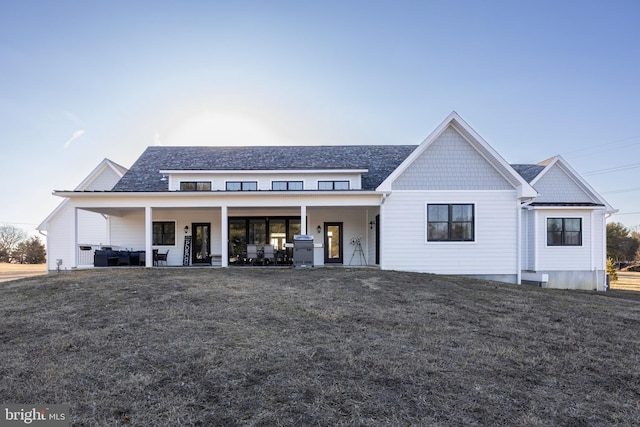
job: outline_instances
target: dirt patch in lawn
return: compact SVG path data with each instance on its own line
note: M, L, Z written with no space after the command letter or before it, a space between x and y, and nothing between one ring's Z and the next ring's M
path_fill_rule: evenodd
M640 417L640 300L637 293L615 290L605 293L552 290L467 279L364 269L164 269L81 270L0 284L0 401L8 403L70 403L73 426L176 425L512 425L519 426L635 424Z

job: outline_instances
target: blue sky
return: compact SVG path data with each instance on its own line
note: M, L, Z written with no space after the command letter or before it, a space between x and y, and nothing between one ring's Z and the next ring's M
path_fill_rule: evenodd
M110 1L106 2L34 1L3 1L0 5L0 179L7 184L0 208L0 224L13 224L32 231L60 201L51 190L73 189L105 156L128 168L148 145L361 144L419 144L451 111L455 110L510 163L536 163L559 153L621 213L611 219L632 227L640 224L640 2L634 1L275 1Z

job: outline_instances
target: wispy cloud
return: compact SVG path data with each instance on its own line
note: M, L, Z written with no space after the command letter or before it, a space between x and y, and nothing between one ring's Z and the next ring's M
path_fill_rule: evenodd
M78 138L84 134L85 134L85 130L78 130L73 133L71 138L64 144L64 148L66 149L71 143L73 141Z
M158 131L155 131L154 136L154 145L157 146L161 146L163 145L161 140L160 135Z

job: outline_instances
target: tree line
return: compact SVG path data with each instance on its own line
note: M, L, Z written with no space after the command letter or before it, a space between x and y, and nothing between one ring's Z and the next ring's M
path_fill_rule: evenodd
M627 266L633 264L640 259L640 232L637 230L632 231L619 222L607 223L607 256L616 266Z
M29 237L26 232L16 227L9 225L0 226L0 262L28 264L38 264L46 262L46 253L44 245L37 236Z

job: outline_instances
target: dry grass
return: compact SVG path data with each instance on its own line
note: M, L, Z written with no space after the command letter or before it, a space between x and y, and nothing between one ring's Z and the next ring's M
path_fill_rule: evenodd
M18 279L20 278L29 277L46 274L46 264L22 264L0 263L0 282Z
M618 277L618 281L612 283L611 285L612 289L626 290L633 291L640 291L640 272L621 272L617 272Z
M9 403L70 403L73 426L346 425L479 425L542 426L633 425L640 417L640 293L613 290L607 293L548 290L467 279L363 269L101 269L19 280L0 285L0 400Z

